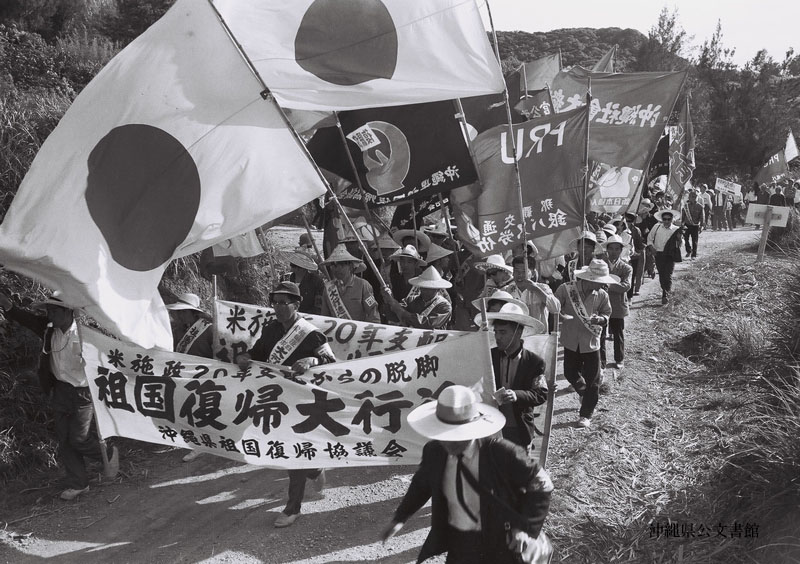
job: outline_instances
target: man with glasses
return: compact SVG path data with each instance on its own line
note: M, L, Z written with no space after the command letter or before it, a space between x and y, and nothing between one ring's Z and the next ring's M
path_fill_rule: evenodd
M55 294L45 300L34 305L34 309L45 310L45 315L17 307L5 294L0 293L0 305L7 319L15 321L42 338L42 349L39 366L39 380L43 391L49 396L52 391L51 406L55 414L54 420L59 449L59 461L66 474L66 489L61 492L60 499L70 501L89 490L89 476L86 465L86 458L104 462L104 477L110 479L116 478L119 468L118 450L114 446L103 458L102 449L106 447L99 440L93 425L94 413L91 395L84 369L81 342L73 311Z
M325 336L306 320L302 319L298 313L302 296L298 285L292 282L282 282L269 295L276 317L263 328L261 335L249 352L237 355L236 362L244 371L252 360L281 365L290 366L294 373L301 374L315 366L335 362L335 358ZM274 526L280 528L291 526L299 517L307 479L315 480L320 491L324 482L324 474L322 469L298 469L289 471L289 498L285 508L275 521Z

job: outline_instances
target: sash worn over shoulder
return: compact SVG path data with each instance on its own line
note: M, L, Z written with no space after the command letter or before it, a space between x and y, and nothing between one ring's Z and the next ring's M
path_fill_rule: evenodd
M335 318L336 317L342 319L352 319L342 300L335 282L328 280L324 280L324 285L327 299Z
M588 330L596 336L599 336L602 332L602 327L597 325L593 325L589 323L589 315L581 298L580 294L577 289L576 283L572 282L567 284L568 295L575 311L583 324L586 328Z
M184 353L188 353L188 352L196 341L203 333L206 329L212 325L209 321L201 318L196 321L187 331L177 344L175 348L175 352Z
M287 332L274 346L267 361L272 364L281 364L293 354L308 335L317 330L311 323L302 318L298 318L294 325ZM316 351L316 353L325 352L330 352L330 356L333 356L328 343L326 343Z

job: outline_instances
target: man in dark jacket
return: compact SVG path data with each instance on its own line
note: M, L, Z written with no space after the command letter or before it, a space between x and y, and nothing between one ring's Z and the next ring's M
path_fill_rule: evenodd
M506 420L502 433L504 438L520 446L530 455L532 442L535 436L534 415L534 408L546 402L548 389L545 377L545 362L541 357L524 347L522 336L525 327L531 327L536 332L542 332L545 328L541 322L527 315L521 307L513 303L505 303L498 312L486 313L490 328L494 333L497 346L491 349L491 354L496 386L495 398Z
M17 307L5 294L0 293L0 305L7 319L15 321L42 338L42 352L39 365L40 385L47 396L52 392L51 405L54 412L55 429L59 446L59 461L66 474L66 489L61 492L60 499L72 500L89 490L89 477L86 466L86 458L104 462L104 477L112 479L117 475L119 468L118 452L116 447L107 452L105 458L102 452L103 444L99 441L93 424L94 414L91 394L85 373L79 334L73 311L55 295L36 305L46 310L46 316Z
M447 552L447 562L463 564L516 564L519 553L525 552L537 558L545 558L553 550L542 529L549 508L553 487L548 474L521 449L509 441L489 438L504 426L505 420L499 410L478 401L471 389L455 384L442 391L437 401L423 404L408 415L408 423L416 432L432 440L423 447L422 460L405 495L383 535L384 542L400 531L406 521L431 499L431 529L416 562Z

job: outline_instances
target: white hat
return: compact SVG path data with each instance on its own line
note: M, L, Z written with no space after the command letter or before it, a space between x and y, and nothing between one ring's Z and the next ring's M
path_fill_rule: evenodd
M506 421L502 413L497 409L487 404L478 401L476 394L469 388L459 385L452 385L441 391L437 401L430 401L416 408L408 414L407 420L412 429L425 438L442 441L466 441L491 436L502 429Z
M581 232L579 236L570 242L569 247L572 251L577 250L579 241L586 239L597 245L597 238L595 234L590 231L586 230Z
M593 259L589 265L578 270L574 274L575 278L583 279L604 284L618 283L620 279L618 276L609 274L609 266L604 260L598 259Z
M426 256L426 262L429 264L446 256L453 254L454 251L447 249L435 244L436 243L431 243Z
M602 228L602 229L606 234L607 236L611 236L616 235L617 231L615 226L611 223L606 223Z
M498 290L489 296L475 299L471 302L474 307L479 310L481 309L481 302L485 301L488 307L488 302L493 300L502 301L506 303L512 303L517 305L524 309L524 313L528 315L528 308L526 304L520 300L516 299L508 292L502 290Z
M419 252L426 252L431 243L430 238L423 231L410 229L396 230L392 235L393 240L402 246L403 243L403 239L409 237L414 238L416 233L416 240L418 244L418 248Z
M672 214L673 219L677 218L681 215L679 211L668 209L660 210L654 214L655 219L662 222L663 214Z
M413 286L421 288L438 289L444 289L451 288L452 284L448 281L442 278L438 271L435 267L430 266L420 275L409 279L409 283Z
M487 320L492 327L492 321L500 320L512 322L521 325L533 328L537 332L545 332L546 329L540 321L530 316L519 306L513 303L505 303L498 312L490 312L486 314Z
M475 268L484 272L488 272L494 270L502 270L513 274L513 268L507 265L500 253L486 257L484 262L479 262L474 265Z
M177 301L173 303L166 305L166 309L174 311L183 310L193 310L202 312L203 311L200 307L201 303L199 296L193 293L184 293L177 296Z
M421 257L416 248L412 245L407 245L404 247L399 249L389 256L389 259L409 258L413 259L417 261L418 265L422 266L426 266L425 260Z
M281 253L285 260L290 264L304 269L310 271L317 271L318 267L312 256L302 247L299 247L293 251L282 251Z
M615 234L608 237L605 243L605 246L607 249L608 245L616 243L622 245L623 249L624 248L628 246L623 240L621 236Z
M326 260L324 260L322 264L330 264L338 262L352 262L357 263L358 266L364 265L362 260L352 255L347 249L344 244L339 244L334 249Z

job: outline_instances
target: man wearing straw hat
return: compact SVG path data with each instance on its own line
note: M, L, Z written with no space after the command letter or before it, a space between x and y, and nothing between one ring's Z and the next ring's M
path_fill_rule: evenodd
M298 284L302 297L299 310L302 313L321 315L325 292L324 280L317 274L318 268L311 252L299 247L292 251L284 251L282 255L289 264L291 270L290 281Z
M322 315L332 317L379 323L378 303L374 296L372 286L365 280L354 275L357 267L364 267L363 261L349 253L343 245L338 245L327 259L323 263L329 267L340 301L337 305L336 293L327 292L327 299L322 302Z
M491 349L491 355L496 387L495 398L507 422L502 431L504 438L520 446L529 454L535 434L534 415L534 408L546 402L548 389L544 375L545 371L545 361L539 356L525 347L522 340L524 327L531 328L534 333L544 333L546 328L544 324L527 314L526 310L514 303L506 303L496 312L487 312L487 320L490 328L494 333L496 346Z
M611 315L605 332L613 338L614 356L615 367L620 370L624 368L624 322L629 313L628 294L632 281L633 268L621 257L627 245L619 235L614 235L608 238L605 245L608 265L610 274L619 278L619 282L608 285L608 291L611 307ZM605 341L601 339L601 364L605 359Z
M448 563L471 564L511 564L519 561L520 553L526 553L526 562L546 562L553 549L542 529L549 508L553 486L548 474L521 449L507 440L491 437L503 428L506 420L499 410L479 401L473 391L465 386L453 385L443 390L436 401L431 401L416 408L408 416L408 422L412 429L430 441L424 446L420 465L412 478L409 488L383 535L384 542L399 532L407 520L430 500L431 504L431 528L417 559L417 563L446 552Z
M426 253L431 243L431 241L427 234L420 230L408 229L400 229L392 233L393 240L404 248L410 245L412 246L421 253Z
M172 329L175 352L206 358L213 358L213 326L209 315L200 308L201 303L198 295L191 293L185 293L178 296L175 302L166 305L169 315Z
M662 305L668 304L672 285L672 278L675 262L681 262L681 229L672 223L674 217L679 216L680 212L668 209L656 212L655 219L660 222L654 226L648 235L647 242L648 248L655 256L655 262L659 277L660 285L662 289Z
M42 347L38 369L40 386L46 395L50 395L50 405L54 412L54 426L59 447L59 462L66 474L65 481L66 488L60 494L60 499L70 501L89 490L89 477L86 465L87 458L103 462L104 468L103 477L110 479L115 478L119 470L119 455L116 446L110 449L98 438L93 425L94 415L92 399L85 371L79 332L73 311L55 294L41 302L34 304L35 310L44 310L45 315L17 307L6 295L0 292L0 305L7 319L15 321L42 338Z
M312 325L298 314L300 301L302 297L298 285L291 282L281 282L269 295L276 317L263 328L261 335L249 352L237 356L236 361L240 368L245 370L252 360L287 366L291 366L293 372L301 374L315 366L335 362L335 358L325 336ZM315 480L318 490L322 488L324 480L324 471L320 469L297 469L289 471L289 488L287 505L274 523L275 528L287 527L293 524L300 515L307 479Z
M581 398L581 405L577 425L583 428L590 427L593 413L599 398L600 376L600 338L603 327L607 326L611 311L609 296L601 286L616 283L620 280L609 274L609 266L602 260L594 258L589 265L575 272L575 281L564 284L555 291L562 305L562 323L560 337L564 350L564 375Z
M407 245L402 248L394 252L389 258L394 266L391 272L390 281L393 296L397 299L401 300L405 298L411 289L410 279L416 277L427 264L413 245Z
M491 296L496 290L503 290L513 294L517 293L517 289L514 283L513 272L513 268L509 266L500 254L487 256L483 262L476 262L473 268L486 274L486 281L480 297L486 297Z
M450 282L443 279L439 273L434 267L430 266L420 275L410 280L412 288L405 300L399 302L389 294L385 294L384 298L391 310L398 318L403 326L427 329L444 329L449 321L452 313L452 307L449 299L444 291L452 286Z

